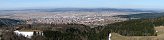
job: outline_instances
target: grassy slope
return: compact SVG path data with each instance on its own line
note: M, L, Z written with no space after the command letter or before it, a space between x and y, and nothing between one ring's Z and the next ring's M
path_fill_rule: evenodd
M157 26L159 27L155 27L156 31L158 31L157 34L157 38L163 40L164 40L164 26Z

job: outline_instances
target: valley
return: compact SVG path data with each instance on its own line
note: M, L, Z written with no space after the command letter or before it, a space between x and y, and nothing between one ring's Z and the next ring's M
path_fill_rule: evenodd
M133 10L124 11L127 9L122 10L122 11L117 9L113 10L113 9L104 10L104 9L95 10L91 9L87 9L88 10L91 10L89 11L81 11L86 9L82 9L78 10L78 12L76 8L76 10L67 10L59 11L49 10L45 11L41 10L21 10L11 11L8 13L12 13L14 14L0 16L1 20L0 22L2 31L3 32L1 37L3 38L1 39L8 40L12 39L15 40L21 39L28 40L58 40L56 39L65 40L104 40L109 40L107 39L111 38L111 40L123 40L121 39L130 40L135 40L133 39L139 40L143 39L144 40L155 40L159 39L161 40L163 38L158 38L159 33L160 34L163 34L163 32L159 31L160 32L155 32L159 30L159 28L154 27L157 26L162 26L163 24L163 12L159 13L150 12L146 11L131 11ZM111 34L111 37L109 37L109 34ZM24 33L29 32L26 34ZM99 10L103 10L103 11L101 11ZM25 13L27 14L24 14Z

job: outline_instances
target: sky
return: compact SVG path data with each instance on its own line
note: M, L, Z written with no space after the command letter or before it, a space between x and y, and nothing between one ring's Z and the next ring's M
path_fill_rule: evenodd
M36 8L138 8L153 9L164 9L164 0L0 0L0 9L21 9Z

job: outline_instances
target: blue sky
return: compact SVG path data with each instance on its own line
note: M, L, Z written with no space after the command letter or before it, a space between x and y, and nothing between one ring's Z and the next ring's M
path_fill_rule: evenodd
M154 9L164 9L164 0L0 0L0 9L20 9L24 8L24 9L28 8L26 9L31 8L74 8L72 7L81 8L139 8Z

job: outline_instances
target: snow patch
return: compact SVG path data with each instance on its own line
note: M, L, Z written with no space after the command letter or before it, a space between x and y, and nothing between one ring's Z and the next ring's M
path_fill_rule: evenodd
M111 33L109 33L109 34L108 38L109 36L108 40L111 40L110 36L111 38Z
M33 36L33 32L29 32L21 31L21 32L17 30L13 32L19 35L23 35L24 37L31 38Z

